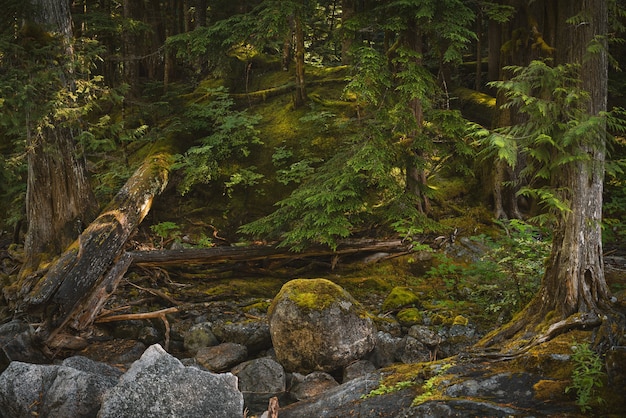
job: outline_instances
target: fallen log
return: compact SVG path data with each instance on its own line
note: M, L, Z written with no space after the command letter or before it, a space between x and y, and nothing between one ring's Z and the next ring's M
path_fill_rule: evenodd
M95 292L101 291L97 284L113 266L119 257L128 238L150 210L153 198L162 192L167 184L171 158L171 152L163 151L150 155L136 171L98 217L83 231L79 237L59 258L47 271L23 300L22 310L32 313L45 312L46 323L41 330L41 334L48 339L61 329L73 315L81 310L83 301L87 300ZM95 299L101 299L105 296L101 295ZM124 275L122 270L117 276Z
M297 253L272 246L222 247L199 248L168 250L134 251L128 253L132 259L132 264L143 265L173 265L212 264L223 261L245 261L266 260L290 258L296 259L310 257L331 256L331 257L358 253L385 252L395 253L409 251L408 245L399 240L378 241L365 240L361 241L351 241L342 243L334 251L328 248L313 248L301 253Z

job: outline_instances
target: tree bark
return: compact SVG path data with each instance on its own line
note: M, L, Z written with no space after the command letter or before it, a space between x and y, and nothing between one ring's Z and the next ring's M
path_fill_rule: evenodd
M623 330L623 319L615 315L610 300L610 293L604 275L601 233L602 198L604 173L605 139L603 133L592 143L581 141L572 152L586 154L589 158L572 162L565 166L559 174L553 178L553 186L566 192L561 198L569 203L571 211L560 215L555 229L552 250L548 260L540 291L518 318L485 338L478 346L491 346L516 335L535 336L525 347L535 345L573 328L594 327L602 324L610 330L598 334L603 337L616 333L609 324L616 321L621 325L617 329ZM560 0L546 6L555 7L554 14L558 19L557 44L557 63L575 63L581 65L581 87L591 94L591 99L587 110L590 115L597 115L607 108L607 64L606 45L601 51L589 54L587 48L590 42L604 39L607 32L607 0ZM577 16L587 16L589 20L583 24L569 24L566 19ZM542 334L536 336L536 329L548 329Z
M305 52L304 39L304 31L302 25L303 24L302 19L301 12L297 12L295 18L295 70L296 74L295 78L296 82L296 87L294 103L294 107L298 108L305 104L307 99L305 83L305 79L304 56Z
M593 144L582 143L579 151L589 156L588 160L574 162L564 167L562 175L558 177L556 187L568 190L571 212L565 214L558 224L553 243L553 248L544 279L544 299L548 306L554 306L562 318L578 312L584 313L591 312L600 313L608 304L610 293L604 277L601 234L602 204L606 139L600 135ZM576 63L581 65L582 89L590 93L589 115L597 115L607 109L607 97L608 63L606 43L600 52L589 54L586 47L593 41L602 42L608 30L608 16L606 0L560 0L558 4L557 15L563 30L558 34L557 63ZM590 18L588 23L577 25L565 24L565 19L582 13Z
M73 133L68 121L54 113L47 116L47 120L34 122L39 126L28 126L27 140L28 158L28 170L26 204L26 214L28 226L24 247L25 259L20 275L20 280L35 271L61 253L78 235L82 224L88 224L93 218L97 211L96 201L87 178L84 162L74 140ZM68 1L37 0L33 2L36 9L35 23L60 36L64 54L55 54L54 59L60 61L60 89L70 92L74 91L73 54L71 43L71 20Z
M45 275L31 289L28 280L22 288L22 293L27 295L22 300L21 310L33 313L45 312L46 325L43 331L45 333L62 328L72 316L80 309L82 301L88 298L91 293L97 290L97 284L117 260L129 236L150 210L153 198L162 192L168 181L169 168L171 164L171 154L165 150L148 157L103 211L49 269Z

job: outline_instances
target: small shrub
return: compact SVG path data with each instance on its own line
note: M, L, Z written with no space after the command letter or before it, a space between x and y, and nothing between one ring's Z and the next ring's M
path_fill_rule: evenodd
M567 393L571 390L575 391L577 396L576 403L580 408L582 412L590 411L593 404L599 404L603 403L603 399L596 394L598 388L603 386L602 381L605 375L603 368L603 362L600 356L590 348L589 344L578 344L574 342L571 348L573 352L572 359L574 366L572 373L572 384L566 387L565 392Z

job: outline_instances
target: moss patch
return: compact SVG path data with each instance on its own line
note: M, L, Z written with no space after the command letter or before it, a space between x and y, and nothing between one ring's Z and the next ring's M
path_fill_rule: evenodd
M315 310L319 311L328 308L333 304L341 300L349 299L354 306L359 303L351 297L351 295L338 285L326 279L294 279L284 285L274 300L275 301L279 300L287 298L293 302L299 307L306 310ZM271 311L273 310L274 302L268 312L271 316Z
M406 287L394 287L386 298L382 305L382 311L389 311L394 310L412 305L418 304L420 299L410 288Z
M410 326L422 323L423 318L421 312L416 308L405 308L398 312L396 316L399 323L403 326L409 327Z

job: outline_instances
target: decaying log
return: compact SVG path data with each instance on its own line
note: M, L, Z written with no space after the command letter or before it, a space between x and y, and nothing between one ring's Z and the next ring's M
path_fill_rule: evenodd
M171 153L163 151L147 158L103 211L83 232L80 236L48 270L24 299L25 305L22 309L32 312L45 311L46 324L42 332L46 333L61 329L73 315L84 308L82 304L94 292L102 292L96 285L113 266L129 236L150 210L153 198L162 192L168 181L169 168L171 164ZM116 275L121 277L123 268L117 266L118 272L106 277L110 282L104 287L111 289ZM98 300L103 299L101 295L94 298ZM54 331L48 336L53 337Z
M243 261L266 260L290 258L296 259L310 257L347 255L359 253L376 252L408 252L408 245L399 240L377 241L367 240L346 242L340 245L334 251L328 248L310 249L304 252L297 253L272 246L224 247L201 248L170 250L134 251L129 253L133 260L133 264L144 265L174 265L211 264L224 261Z

